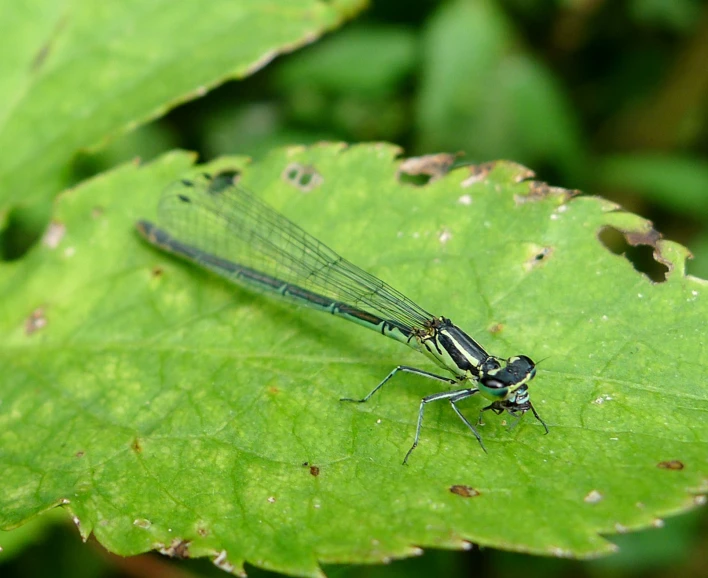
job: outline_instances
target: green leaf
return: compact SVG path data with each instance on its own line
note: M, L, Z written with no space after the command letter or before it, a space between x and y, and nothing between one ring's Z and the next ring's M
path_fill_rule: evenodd
M8 529L58 505L74 516L84 538L92 533L110 550L126 556L155 548L174 555L211 557L223 568L241 569L244 562L292 574L318 576L320 563L372 562L416 554L419 547L465 548L468 542L517 551L586 558L614 549L601 535L659 524L662 517L692 508L707 489L708 350L705 345L708 282L684 275L685 248L654 236L647 222L597 197L578 197L530 180L531 172L508 161L458 170L418 188L397 181L398 149L387 145L322 146L276 150L256 165L235 157L197 168L187 153L172 153L146 166L126 165L60 196L45 241L19 262L0 265L0 333L6 336L0 350L0 526ZM400 464L412 441L420 397L439 390L435 382L402 374L364 405L342 404L339 397L365 395L398 363L436 370L414 350L330 315L295 308L240 289L142 243L132 228L136 218L153 218L160 189L187 172L239 168L243 184L319 238L436 314L448 316L498 356L523 353L542 361L530 391L535 405L550 427L548 436L531 415L512 428L500 416L486 416L481 432L489 451L486 455L446 403L429 404L420 443L406 467ZM664 283L654 284L598 241L598 231L606 225L655 242L657 254L671 269ZM319 185L306 192L287 178L297 165L317 171ZM484 400L472 398L462 409L473 421Z
M422 84L416 112L421 135L418 147L427 150L464 150L471 160L504 157L533 163L550 162L576 180L584 169L584 152L579 125L572 107L550 70L538 59L524 51L509 21L496 3L485 0L471 2L460 0L443 4L430 21L424 36L422 50L425 56L422 73Z
M599 161L596 175L599 185L616 190L633 190L675 211L680 211L693 216L708 215L708 162L698 159L660 154L633 154L631 155L616 155L607 157Z
M48 200L57 190L62 169L78 150L100 146L104 141L160 115L170 108L200 95L228 79L243 78L264 65L280 53L295 49L340 24L364 5L364 0L239 0L167 2L163 0L131 0L103 3L78 0L69 4L45 0L33 0L21 3L6 2L0 22L0 51L3 55L0 79L0 208Z
M355 94L359 96L378 97L389 96L406 77L413 73L416 62L416 36L413 31L399 26L362 26L346 30L295 56L278 69L276 79L283 92L299 89L318 89L337 94Z

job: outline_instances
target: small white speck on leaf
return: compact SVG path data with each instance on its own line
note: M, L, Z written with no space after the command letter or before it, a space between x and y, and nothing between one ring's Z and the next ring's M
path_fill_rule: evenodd
M584 498L584 503L594 504L599 502L605 497L601 493L596 490L591 490Z
M452 237L452 235L450 231L446 229L444 229L440 235L439 238L440 242L443 244L447 243Z
M62 223L52 221L48 226L42 238L42 244L51 249L55 249L59 244L63 238L66 232L66 226Z

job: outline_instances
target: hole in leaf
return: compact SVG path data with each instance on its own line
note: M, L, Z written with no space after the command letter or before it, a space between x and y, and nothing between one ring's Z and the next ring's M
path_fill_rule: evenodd
M669 269L666 265L656 260L654 254L656 242L660 239L660 234L652 229L647 233L626 232L612 227L606 226L598 234L599 240L606 248L615 254L623 256L629 260L637 271L645 275L654 282L664 282Z
M431 181L432 177L431 175L423 174L411 174L403 172L399 172L398 178L400 183L409 185L417 187L421 187L427 185Z
M525 262L524 267L527 272L529 272L538 267L548 262L553 253L553 247L546 246L546 247L535 245L529 246L529 256Z
M281 175L283 179L304 192L309 192L322 184L323 178L312 165L303 165L299 163L291 163L286 167Z
M209 188L209 193L218 194L235 184L241 172L233 170L228 170L216 174L210 177L211 181Z

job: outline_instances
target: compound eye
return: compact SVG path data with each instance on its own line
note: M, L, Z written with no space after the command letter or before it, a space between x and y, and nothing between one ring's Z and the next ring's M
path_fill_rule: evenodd
M487 391L489 393L495 397L507 399L506 398L509 392L509 385L497 379L493 378L487 378L480 383L482 384Z
M535 364L531 359L523 355L509 358L507 368L510 374L515 376L519 380L523 379L528 380L532 379L536 373Z
M501 365L498 359L494 357L490 357L483 362L482 369L483 373L487 374L501 369Z
M485 380L484 385L489 388L492 389L500 389L508 386L505 385L505 384L500 381L492 378L490 379Z
M520 355L508 359L508 365L513 367L525 373L531 372L535 367L535 363L528 357L524 355Z

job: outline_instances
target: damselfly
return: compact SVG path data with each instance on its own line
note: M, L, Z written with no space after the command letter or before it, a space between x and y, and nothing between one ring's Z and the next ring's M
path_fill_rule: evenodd
M399 372L406 372L461 387L429 395L421 399L414 440L404 459L404 465L419 442L425 405L434 401L446 399L486 452L481 436L476 428L461 412L457 403L479 392L492 402L480 411L478 426L484 411L489 410L499 415L506 412L518 419L530 409L548 434L548 429L530 401L528 383L536 374L535 363L525 355L514 356L505 360L488 354L482 346L446 318L433 316L392 287L346 260L265 203L245 191L233 182L233 174L224 173L213 178L205 174L191 180L181 180L167 188L159 202L157 225L143 220L136 222L137 230L150 243L213 272L239 285L347 319L405 344L423 354L454 377L447 377L409 366L397 366L363 399L342 398L342 401L365 402Z

